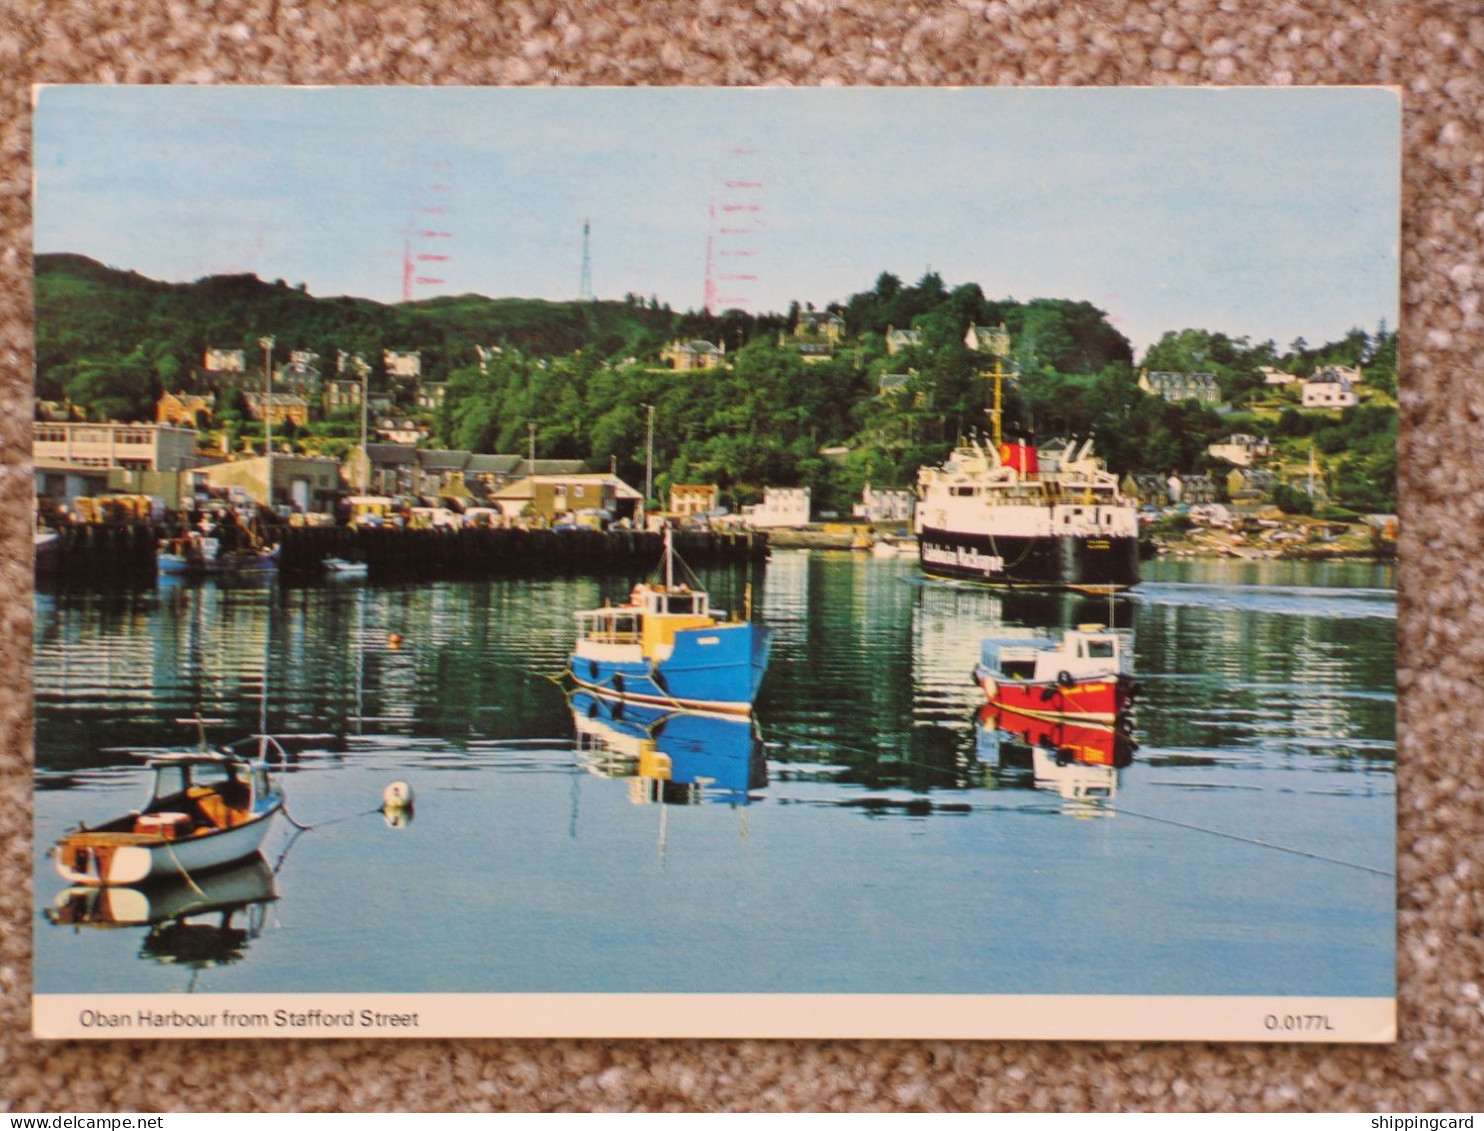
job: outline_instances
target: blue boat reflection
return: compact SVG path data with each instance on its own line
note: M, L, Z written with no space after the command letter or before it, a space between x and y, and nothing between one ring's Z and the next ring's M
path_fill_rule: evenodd
M766 763L758 731L750 719L653 707L628 700L577 692L570 699L580 759L589 771L600 776L629 779L631 800L635 803L694 804L717 803L743 807L754 800L750 793L767 785Z

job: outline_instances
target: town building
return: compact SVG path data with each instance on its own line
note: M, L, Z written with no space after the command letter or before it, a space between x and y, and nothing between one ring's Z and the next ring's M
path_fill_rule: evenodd
M55 401L38 399L35 401L34 420L45 422L85 421L86 414L83 408L64 398L62 401Z
M713 369L723 364L725 360L725 342L715 344L702 340L690 340L683 343L677 339L665 347L661 352L661 360L669 363L675 371L692 371Z
M719 490L716 484L677 484L670 487L669 500L669 513L682 518L701 516L711 513L718 506Z
M921 345L921 333L915 329L901 330L888 326L886 337L886 346L888 354L893 355L905 349L916 348Z
M160 424L97 422L36 422L33 426L33 459L36 494L68 508L77 497L119 492L154 495L165 499L168 506L179 505L181 471L198 465L195 430Z
M915 493L909 489L874 488L868 483L863 487L862 502L853 507L853 516L872 523L910 523L914 514L916 498Z
M216 373L243 373L246 369L246 351L239 349L207 348L204 353L203 367L206 371Z
M383 351L383 362L387 376L395 381L411 381L420 378L422 371L420 351L398 351L389 349Z
M1140 505L1162 507L1171 503L1170 482L1166 477L1158 474L1139 473L1124 475L1119 484L1119 489L1122 494L1136 500Z
M359 382L369 376L371 368L360 353L350 353L344 350L337 350L337 374L341 377Z
M805 311L800 314L793 331L794 338L800 340L820 340L832 346L838 345L844 336L845 326L844 319L836 314L827 312Z
M1265 386L1283 386L1295 383L1300 380L1296 375L1282 371L1270 366L1261 366L1258 371L1263 377Z
M1306 408L1342 408L1352 406L1358 403L1358 396L1347 379L1323 370L1312 379L1302 384L1302 405Z
M1227 494L1233 506L1242 509L1252 509L1271 503L1274 492L1281 482L1279 475L1273 471L1244 467L1235 467L1225 477Z
M1173 503L1191 506L1210 504L1218 501L1218 487L1212 476L1205 474L1189 474L1183 476L1173 475L1168 479L1169 495Z
M905 393L912 376L910 372L893 374L883 373L878 376L878 397L894 396Z
M815 363L829 360L844 336L845 322L839 315L825 312L807 311L800 314L791 334L780 332L778 343L780 348L797 352L806 363Z
M535 475L514 481L492 494L489 503L498 508L507 521L532 521L544 525L556 525L570 518L586 525L626 519L632 521L637 517L642 495L613 474L573 474L569 475Z
M306 398L296 393L273 393L267 398L261 391L245 391L244 401L249 418L260 421L265 419L265 402L275 428L291 421L297 426L307 424L309 420L309 405Z
M1208 445L1208 454L1215 458L1223 460L1238 467L1249 467L1259 461L1269 458L1271 454L1271 444L1266 437L1260 438L1247 434L1234 434L1221 441Z
M752 507L743 507L743 515L749 525L756 528L799 527L807 525L810 519L811 492L809 488L767 487L764 492L764 502Z
M216 408L216 395L207 393L203 395L166 392L156 405L156 423L199 429L210 423Z
M363 380L359 378L351 379L337 377L325 381L322 387L321 402L325 413L352 410L359 411L363 387Z
M1328 365L1317 368L1313 379L1320 380L1336 380L1348 382L1352 386L1363 383L1363 372L1361 366Z
M261 506L269 506L281 512L331 514L341 493L338 461L331 458L293 455L274 455L219 462L196 468L185 474L194 495L204 493L204 489L218 491L241 490ZM272 483L271 500L269 489L270 473Z
M417 421L406 417L389 417L378 420L374 428L375 434L381 439L389 443L415 445L429 436L429 430Z
M428 412L436 412L442 409L446 400L448 386L446 382L426 382L420 384L415 395L414 403L417 409Z
M997 327L979 326L970 322L965 334L964 341L967 348L974 352L990 353L1002 357L1008 356L1011 351L1010 337L1004 323Z
M1158 396L1169 402L1179 404L1192 400L1205 405L1215 405L1221 403L1221 389L1216 375L1212 373L1151 372L1147 370L1142 371L1138 385L1147 394Z

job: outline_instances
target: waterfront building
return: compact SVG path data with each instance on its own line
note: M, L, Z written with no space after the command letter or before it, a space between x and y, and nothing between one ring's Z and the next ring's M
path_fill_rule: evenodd
M489 501L509 521L533 521L545 525L555 525L570 517L607 521L636 518L643 495L614 474L531 475L508 484L490 495Z
M198 464L195 429L162 424L62 421L40 421L33 423L33 457L36 493L68 508L77 497L117 492L155 495L176 506L180 492L179 473Z
M212 463L184 473L193 494L205 488L221 491L237 488L260 505L291 509L295 513L332 513L341 493L338 461L331 458L290 455L275 455L270 459L264 456ZM269 482L271 468L271 497Z
M910 523L914 515L916 498L915 493L909 489L873 488L868 482L863 489L862 502L853 507L853 516L874 523Z
M669 513L678 517L684 518L707 515L718 506L719 488L713 484L677 484L670 487L669 500Z
M743 514L749 525L755 528L800 527L810 522L811 494L810 488L793 488L769 487L765 489L763 502L751 508L743 508Z

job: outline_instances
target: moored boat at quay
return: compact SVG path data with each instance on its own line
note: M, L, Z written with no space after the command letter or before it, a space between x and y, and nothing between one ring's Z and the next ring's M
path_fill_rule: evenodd
M626 605L609 605L577 613L578 633L567 671L578 686L594 694L662 707L743 715L750 713L766 669L772 633L746 617L737 621L710 607L708 593L697 584L677 581L675 573L677 562L671 532L667 527L660 576L635 586Z
M960 444L942 465L919 470L916 528L922 570L931 577L996 586L1050 587L1109 593L1136 585L1140 580L1137 511L1133 502L1121 494L1116 478L1092 455L1090 438L1054 472L1040 472L1035 447L1017 442L986 446L972 440Z

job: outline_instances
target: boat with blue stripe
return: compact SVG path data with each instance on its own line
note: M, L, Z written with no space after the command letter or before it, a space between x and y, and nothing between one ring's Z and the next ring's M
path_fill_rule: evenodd
M709 598L675 554L670 530L666 529L661 576L635 586L626 604L605 606L577 613L577 641L567 669L577 686L598 695L666 708L749 715L767 669L772 630L711 608ZM676 565L688 576L686 581L676 580Z

